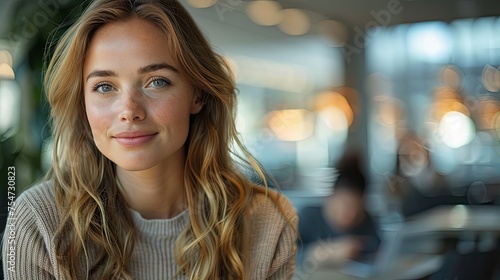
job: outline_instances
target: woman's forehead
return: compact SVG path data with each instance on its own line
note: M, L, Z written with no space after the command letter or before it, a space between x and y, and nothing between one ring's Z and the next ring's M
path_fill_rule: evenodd
M138 69L145 66L155 64L166 64L175 69L179 68L173 51L170 47L169 40L163 30L154 24L145 20L137 19L126 21L119 21L106 24L96 31L88 47L84 65L84 74L94 70L92 68L106 69L111 66L118 69L128 66L134 66Z

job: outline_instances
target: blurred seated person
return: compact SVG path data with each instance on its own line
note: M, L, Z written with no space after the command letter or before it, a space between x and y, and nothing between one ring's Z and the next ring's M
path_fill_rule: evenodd
M299 222L299 232L302 243L302 250L299 254L298 261L300 262L308 258L313 258L317 264L332 266L341 266L351 260L362 262L371 262L379 248L380 240L374 222L365 208L365 199L364 195L366 186L365 176L361 170L359 159L356 155L348 155L339 161L337 168L339 175L334 185L332 194L325 198L322 206L312 207L305 207L301 212Z

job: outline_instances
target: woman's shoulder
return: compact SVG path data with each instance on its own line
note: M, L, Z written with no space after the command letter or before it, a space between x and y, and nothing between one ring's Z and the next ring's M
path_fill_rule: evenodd
M262 186L262 189L255 190L250 209L250 214L251 218L261 222L267 221L279 224L279 220L285 223L295 223L297 219L297 213L292 203L286 196L279 192L271 189L264 189Z
M57 208L55 201L53 186L50 181L46 181L34 186L29 188L20 194L16 201L16 211L21 211L25 212L27 211L32 212L40 218L42 219L55 216L58 213Z
M21 200L28 201L31 203L39 204L54 203L54 191L52 182L48 181L43 181L45 182L40 183L29 188L22 192L18 199Z
M250 264L252 276L248 279L291 279L293 272L293 266L296 252L297 228L298 217L295 208L288 198L279 192L269 189L264 188L260 189L257 188L253 197L250 216L248 219L249 223L250 246L249 247L251 257Z

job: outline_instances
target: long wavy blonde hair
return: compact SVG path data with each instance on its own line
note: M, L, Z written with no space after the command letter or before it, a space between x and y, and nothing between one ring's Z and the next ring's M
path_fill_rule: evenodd
M107 23L139 18L149 21L160 27L168 38L169 44L165 49L171 51L182 71L202 97L204 105L200 113L192 117L186 148L186 161L184 169L185 196L189 210L190 223L177 239L175 247L176 260L180 270L190 279L243 279L246 273L245 264L244 218L254 192L266 192L267 188L256 187L243 176L234 157L242 154L245 161L267 186L263 171L238 140L234 119L236 100L234 80L224 59L214 52L188 13L176 0L97 0L92 2L78 19L59 40L52 54L50 50L47 56L51 56L44 77L44 83L51 109L54 144L53 164L48 176L54 185L56 202L61 211L61 222L54 238L59 263L64 279L77 279L83 276L102 279L132 279L131 273L126 266L132 255L136 235L133 222L124 199L119 192L116 180L115 164L101 154L95 145L86 115L83 94L83 65L89 43L95 31ZM88 264L85 272L79 266L81 262Z

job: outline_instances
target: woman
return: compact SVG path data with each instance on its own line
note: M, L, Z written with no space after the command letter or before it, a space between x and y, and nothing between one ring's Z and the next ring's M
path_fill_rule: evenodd
M236 100L234 82L223 59L215 54L191 18L178 2L170 0L97 0L92 3L59 41L45 74L44 81L52 111L54 142L53 164L47 181L23 193L16 202L15 266L3 261L6 279L290 279L293 275L297 218L292 206L284 197L264 187L252 185L242 174L236 160L233 145L243 152L244 158L265 181L263 172L238 141L233 115ZM5 234L3 249L4 257L10 250Z

